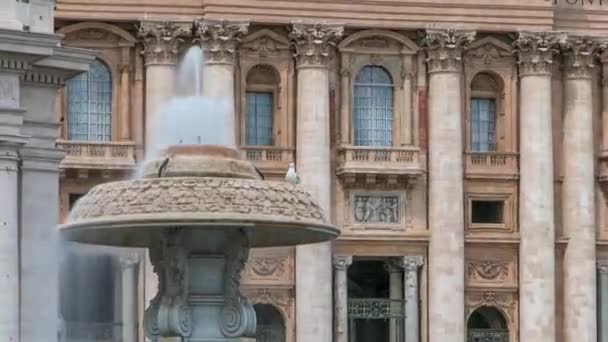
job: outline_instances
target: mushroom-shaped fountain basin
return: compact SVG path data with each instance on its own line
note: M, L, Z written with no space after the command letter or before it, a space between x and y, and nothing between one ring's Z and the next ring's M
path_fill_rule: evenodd
M186 233L191 244L213 244L217 237L230 237L227 233L239 231L247 235L250 247L285 246L321 242L335 238L340 232L326 220L322 210L309 194L300 187L286 182L262 180L259 173L251 163L242 159L239 152L233 149L216 146L175 146L167 149L163 157L144 163L142 177L138 179L106 183L95 187L77 202L70 215L68 222L58 228L67 240L93 244L138 247L155 246L167 229L179 228Z

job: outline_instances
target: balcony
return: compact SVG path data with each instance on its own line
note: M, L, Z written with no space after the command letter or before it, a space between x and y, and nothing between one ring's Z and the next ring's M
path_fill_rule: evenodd
M287 171L290 162L294 162L294 149L287 147L265 146L241 146L240 148L243 154L243 157L255 164L255 165L263 174L278 177L283 177Z
M465 155L465 172L467 178L479 178L502 179L518 179L518 154L510 152L467 152Z
M425 166L424 159L420 154L419 149L414 147L374 147L352 146L344 146L339 148L337 153L338 160L337 175L344 179L348 183L353 183L360 176L365 178L367 183L375 183L377 178L384 178L388 179L389 183L395 182L400 178L415 178L423 173Z
M65 157L61 163L59 168L66 169L101 169L105 170L128 169L132 169L136 167L135 156L135 144L131 142L101 142L75 141L57 140L57 147L65 151L66 153Z
M509 342L509 331L505 329L469 329L468 331L467 342Z
M351 341L389 341L387 332L395 338L390 341L401 342L405 342L405 300L378 298L348 298L348 304L347 306L349 330L351 334Z

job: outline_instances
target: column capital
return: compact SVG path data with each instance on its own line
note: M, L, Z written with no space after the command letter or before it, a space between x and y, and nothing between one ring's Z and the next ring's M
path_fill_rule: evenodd
M476 31L466 31L451 29L427 29L424 36L422 44L425 48L427 55L428 73L439 72L460 72L462 67L462 54L464 50L473 40L476 34Z
M594 67L600 51L605 48L606 43L589 37L575 36L570 36L562 47L562 49L564 56L564 64L567 78L591 78Z
M197 20L195 23L195 34L197 38L195 40L199 42L204 53L205 61L208 64L228 64L232 65L234 63L238 44L243 36L248 33L249 26L249 22L244 22L220 20Z
M598 260L597 263L597 268L600 274L608 274L608 260Z
M335 269L344 271L348 269L348 267L352 264L353 258L352 260L352 256L340 255L334 255L333 258L333 264Z
M183 22L157 21L142 21L139 26L138 35L142 42L144 47L142 53L145 57L145 64L150 65L155 64L174 65L176 64L180 46L183 42L185 37L190 37L192 28L191 23Z
M419 267L421 267L424 263L424 258L421 256L417 255L413 255L411 256L404 256L402 259L402 263L403 267L406 272L417 271Z
M558 47L564 44L567 38L567 34L552 32L539 32L535 33L527 32L519 32L517 38L513 41L514 51L517 56L517 63L519 66L519 72L520 76L531 75L551 75L553 60L553 54L558 51Z
M343 36L344 27L340 25L308 24L294 23L290 32L289 37L292 41L295 48L295 55L298 67L327 67L334 48L337 42Z

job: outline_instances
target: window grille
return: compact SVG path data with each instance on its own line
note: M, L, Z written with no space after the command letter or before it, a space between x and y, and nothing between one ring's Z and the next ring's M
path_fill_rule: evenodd
M471 98L471 150L474 152L486 152L495 151L496 147L495 134L496 136L496 103L494 99L488 98Z
M388 73L384 68L377 66L365 66L357 75L355 80L354 95L354 121L355 145L360 146L392 146L393 116L393 83Z
M273 97L271 92L246 92L246 99L247 112L246 117L246 141L247 145L256 145L267 146L272 145L273 141L272 129L273 113Z
M110 71L106 65L99 61L94 61L91 65L89 71L78 76L68 81L67 87L68 107L68 139L80 141L111 141L111 104L112 100L111 79Z

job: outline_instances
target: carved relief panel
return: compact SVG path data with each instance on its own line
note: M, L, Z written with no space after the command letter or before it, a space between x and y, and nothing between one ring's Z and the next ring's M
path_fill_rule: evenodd
M488 248L466 248L466 283L467 287L474 287L478 288L483 287L516 289L518 282L517 255L517 250L513 249L486 247Z
M497 309L500 313L505 318L508 329L509 337L509 341L514 342L518 341L519 320L518 311L518 297L516 292L496 291L489 290L487 291L467 291L465 298L466 312L466 317L467 321L474 311L482 307L491 307Z
M346 192L344 204L344 225L348 227L352 230L366 230L375 231L379 230L402 231L412 227L411 218L406 208L408 203L407 190L395 191L374 191L352 190Z
M294 284L294 261L293 248L265 248L263 249L253 249L251 250L249 259L242 273L242 284L247 286L254 285L285 285L290 286Z

